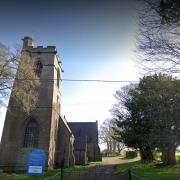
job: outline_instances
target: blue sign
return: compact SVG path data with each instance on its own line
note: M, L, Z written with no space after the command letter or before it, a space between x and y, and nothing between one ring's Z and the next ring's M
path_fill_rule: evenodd
M45 161L46 158L45 153L43 150L37 149L35 150L34 150L29 154L28 161L28 169L27 171L28 175L33 176L42 176L44 175Z

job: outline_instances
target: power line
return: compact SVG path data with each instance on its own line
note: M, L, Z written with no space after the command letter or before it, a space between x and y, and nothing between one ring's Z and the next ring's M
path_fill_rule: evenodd
M105 82L110 83L136 83L140 81L126 80L127 81L123 80L109 80L95 79L62 79L62 81L66 81L69 82L67 81L74 82L103 82L107 83Z
M70 79L62 78L61 80L60 78L59 80L63 82L63 81L66 82L95 82L110 83L138 83L141 81L137 80L115 80L99 79ZM31 79L23 78L25 79L9 78L0 78L0 82L1 80L4 81L2 80L6 81L4 80L11 81L31 81L29 80L33 81L31 80L46 81L57 81L58 79L54 78L38 78L40 79L36 78L37 79L33 78L32 79L30 78ZM168 82L173 82L173 80L165 80ZM2 82L5 83L7 82ZM158 80L157 82L159 82Z
M60 81L69 82L95 82L110 83L137 83L140 81L130 80L113 80L97 79L60 79ZM13 80L17 81L21 81L36 80L42 81L46 81L50 80L48 81L59 80L57 79L52 78L37 79L21 79L5 78L0 78L0 80L4 80L15 81Z

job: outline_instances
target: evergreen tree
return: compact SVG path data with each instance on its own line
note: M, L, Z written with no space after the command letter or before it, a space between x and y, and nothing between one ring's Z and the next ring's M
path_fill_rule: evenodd
M179 143L180 131L180 123L179 119L180 115L179 109L180 105L180 81L175 79L170 76L160 74L158 75L156 74L152 76L147 76L141 79L139 85L130 86L121 90L116 92L116 97L119 103L114 106L112 111L115 118L116 122L118 128L115 128L116 133L122 140L127 146L135 148L140 150L142 161L151 161L153 158L152 153L152 149L157 148L161 149L163 154L162 157L163 163L167 165L172 165L176 163L175 156L175 151L180 142Z

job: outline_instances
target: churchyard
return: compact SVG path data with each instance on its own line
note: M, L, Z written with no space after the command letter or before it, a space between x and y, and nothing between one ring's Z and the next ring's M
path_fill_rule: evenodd
M63 180L87 180L85 179L92 180L90 179L96 180L100 180L100 178L103 180L115 180L119 178L121 180L129 180L129 169L131 173L131 180L180 180L180 164L173 166L162 166L160 160L160 155L161 154L157 153L157 161L150 163L144 163L140 162L140 157L132 158L127 158L123 156L107 157L103 157L102 162L92 162L85 166L80 166L76 165L68 168L63 168ZM45 172L44 176L36 177L28 176L24 173L12 174L4 174L3 178L5 179L29 180L50 180L61 179L61 169L53 169ZM180 153L178 151L175 156L178 162Z
M0 133L1 137L0 148L0 180L180 180L180 62L180 0L141 0L119 1L86 1L66 1L69 3L58 1L44 1L40 3L32 0L19 2L6 0L0 5L1 21L0 56ZM19 37L25 36L21 47L11 47ZM33 36L37 38L38 44L34 40ZM100 149L99 143L104 147Z

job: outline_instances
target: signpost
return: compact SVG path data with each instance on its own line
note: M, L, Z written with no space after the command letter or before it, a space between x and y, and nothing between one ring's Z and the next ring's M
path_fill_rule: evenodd
M43 150L37 149L35 150L34 150L29 154L28 161L28 167L27 174L31 176L42 176L44 175L45 161L45 152Z

